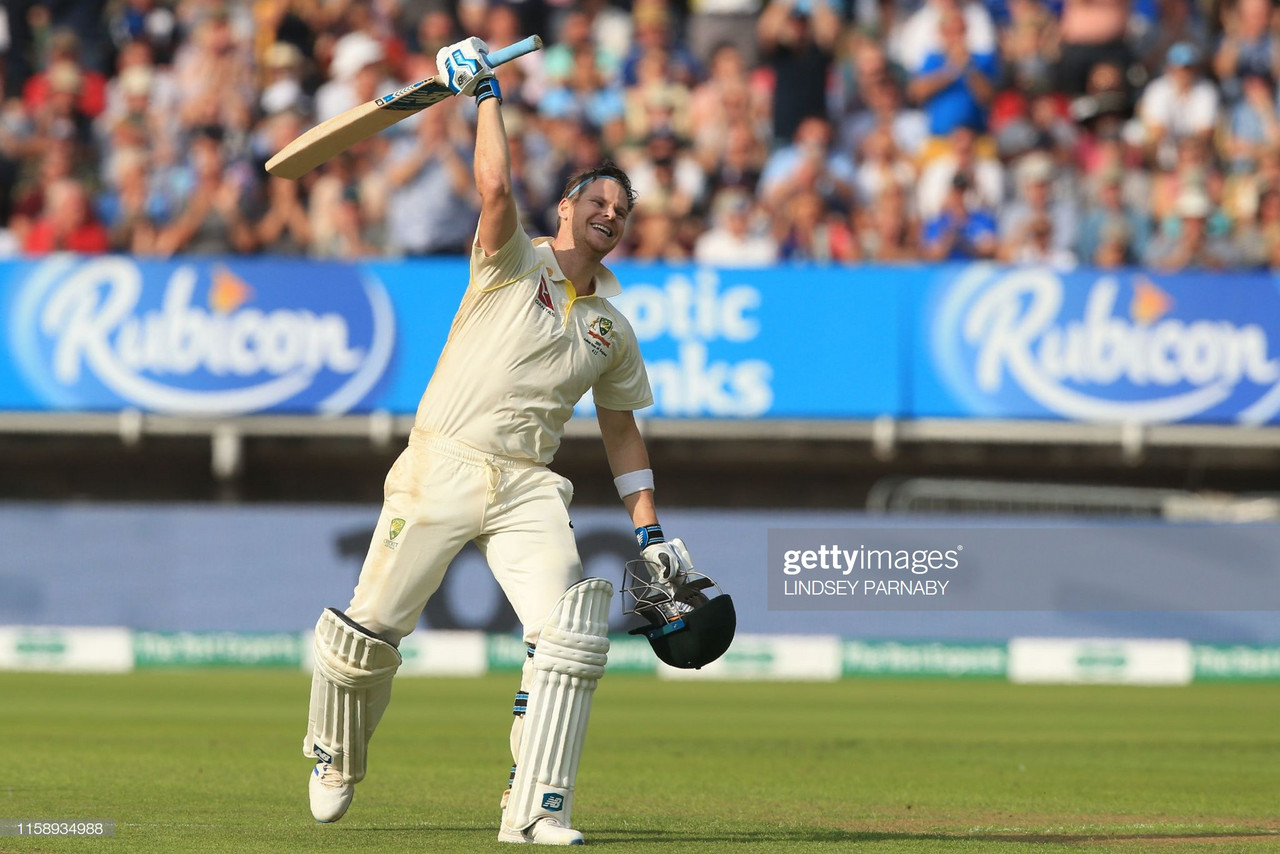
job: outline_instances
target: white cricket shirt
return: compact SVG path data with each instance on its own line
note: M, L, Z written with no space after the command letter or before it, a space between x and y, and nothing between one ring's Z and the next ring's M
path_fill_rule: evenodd
M646 407L654 401L632 327L607 299L622 292L616 276L602 267L592 296L580 296L558 266L548 238L530 239L520 226L498 253L487 257L480 245L473 243L470 280L441 355L418 409L414 429L451 438L481 451L548 464L554 455L575 405L590 388L597 406L624 411Z

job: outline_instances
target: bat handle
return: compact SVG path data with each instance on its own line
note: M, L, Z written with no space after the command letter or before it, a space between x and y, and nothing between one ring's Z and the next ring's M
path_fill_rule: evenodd
M543 45L541 38L537 35L532 35L520 41L488 53L488 59L491 66L496 67L524 55L541 49Z

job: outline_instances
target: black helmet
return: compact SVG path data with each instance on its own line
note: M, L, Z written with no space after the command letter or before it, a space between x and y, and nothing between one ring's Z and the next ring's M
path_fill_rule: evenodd
M654 582L646 560L634 560L626 563L622 588L624 613L642 616L649 624L632 630L629 634L646 636L659 660L673 667L685 669L698 669L716 660L730 647L736 628L736 614L731 597L723 592L717 583L702 573L687 570L674 585ZM717 594L711 599L703 592L713 588Z

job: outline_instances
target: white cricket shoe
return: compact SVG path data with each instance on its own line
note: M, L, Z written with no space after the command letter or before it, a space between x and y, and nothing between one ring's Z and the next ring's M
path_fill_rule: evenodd
M309 792L311 812L316 821L325 823L334 822L343 816L351 803L354 792L354 785L346 784L342 779L341 774L328 763L318 761L309 780Z
M584 837L581 832L562 825L557 819L550 817L542 817L523 832L509 830L501 826L498 838L500 842L541 844L546 845L585 845Z

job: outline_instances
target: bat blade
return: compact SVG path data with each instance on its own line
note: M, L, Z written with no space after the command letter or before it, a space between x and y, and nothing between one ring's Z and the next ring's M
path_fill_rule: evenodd
M293 140L267 162L266 169L272 175L295 180L340 153L415 113L451 95L451 91L432 77L401 89L387 96L367 102L322 122Z
M362 104L318 124L289 143L267 162L266 170L274 176L295 180L341 152L413 114L451 96L452 92L434 76L406 86L388 95ZM489 55L490 64L497 66L542 47L542 40L535 35L493 52Z

